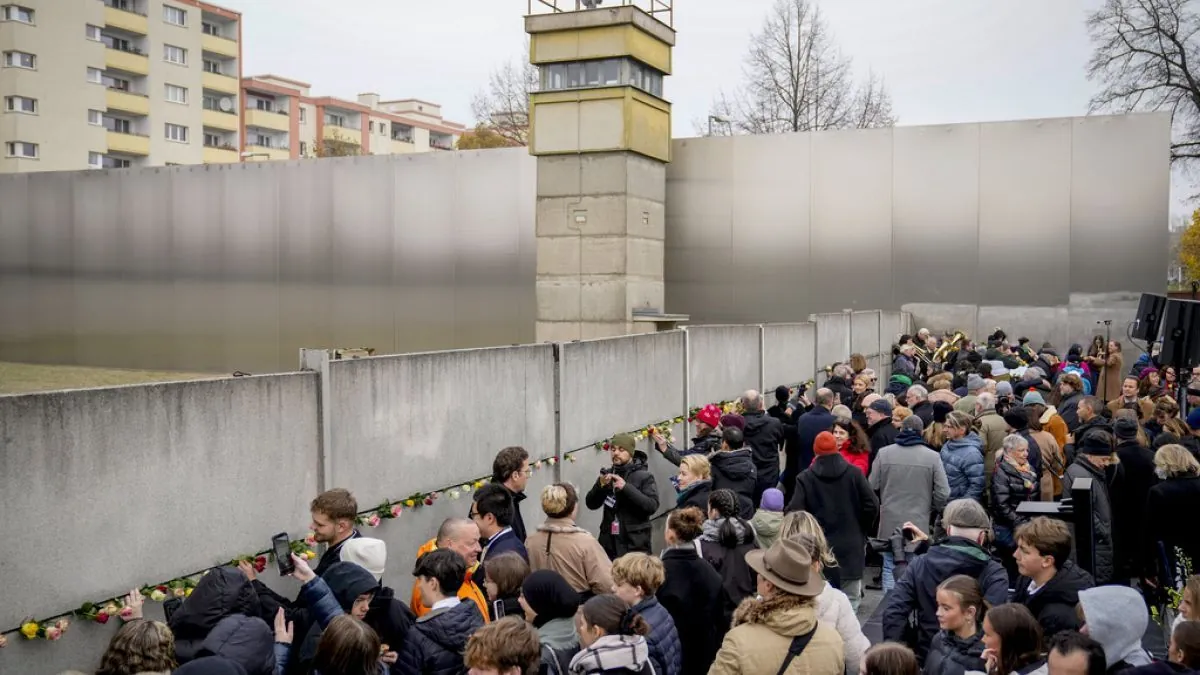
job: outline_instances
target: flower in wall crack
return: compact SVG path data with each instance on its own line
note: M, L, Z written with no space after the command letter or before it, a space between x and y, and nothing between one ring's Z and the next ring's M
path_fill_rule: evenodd
M51 626L44 629L45 638L50 641L56 641L62 637L63 631L55 626Z
M255 571L261 574L265 569L267 565L267 557L263 555L259 555L254 559L253 564Z
M0 649L7 647L7 638L4 634L0 634Z
M155 602L162 602L167 599L167 595L165 591L160 587L154 589L150 592L148 597Z
M370 527L374 528L380 526L381 520L378 514L373 513L368 517L366 519L365 524Z
M393 518L399 518L403 512L402 506L400 504L396 504L391 506L391 513Z
M30 640L37 638L40 631L40 626L36 621L28 620L21 625L20 632L25 639Z
M557 464L557 458L552 457L548 459L547 460L548 464L552 466L556 464Z
M63 618L55 621L55 626L64 632L69 628L70 624L67 618Z
M102 624L106 624L110 618L109 614L102 610L99 610L96 614L93 620L97 623Z
M133 618L134 614L134 610L131 606L126 606L120 609L119 616L124 621L129 621Z

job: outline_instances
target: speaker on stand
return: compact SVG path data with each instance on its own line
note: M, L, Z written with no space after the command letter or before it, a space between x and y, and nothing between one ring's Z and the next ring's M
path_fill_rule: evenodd
M1177 393L1181 414L1185 416L1188 412L1186 398L1187 384L1190 380L1190 370L1200 364L1200 302L1190 300L1170 299L1167 303L1162 322L1162 348L1160 352L1160 363L1174 366L1177 374Z

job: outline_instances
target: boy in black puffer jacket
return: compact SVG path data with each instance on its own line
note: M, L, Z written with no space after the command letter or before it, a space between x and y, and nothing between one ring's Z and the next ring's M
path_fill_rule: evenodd
M468 672L462 656L470 635L484 625L484 620L474 603L463 603L458 600L457 593L465 578L467 562L456 552L449 549L437 549L418 558L413 574L417 577L423 604L435 608L417 620L399 655L398 663L400 671L414 675L462 675Z

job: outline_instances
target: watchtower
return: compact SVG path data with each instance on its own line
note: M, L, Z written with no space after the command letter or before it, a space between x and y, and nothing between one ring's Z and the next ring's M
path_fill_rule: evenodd
M530 62L539 68L540 84L530 101L530 152L538 158L537 205L537 340L564 341L652 331L684 318L665 315L663 279L666 163L670 161L671 105L664 97L663 79L671 73L674 40L672 0L530 0L525 29L530 36Z

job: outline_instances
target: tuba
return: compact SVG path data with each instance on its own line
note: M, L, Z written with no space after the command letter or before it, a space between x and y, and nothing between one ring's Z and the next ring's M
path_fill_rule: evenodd
M945 341L938 348L931 357L933 361L940 363L945 363L951 353L958 350L965 342L966 338L965 334L961 331L956 331L952 337Z

